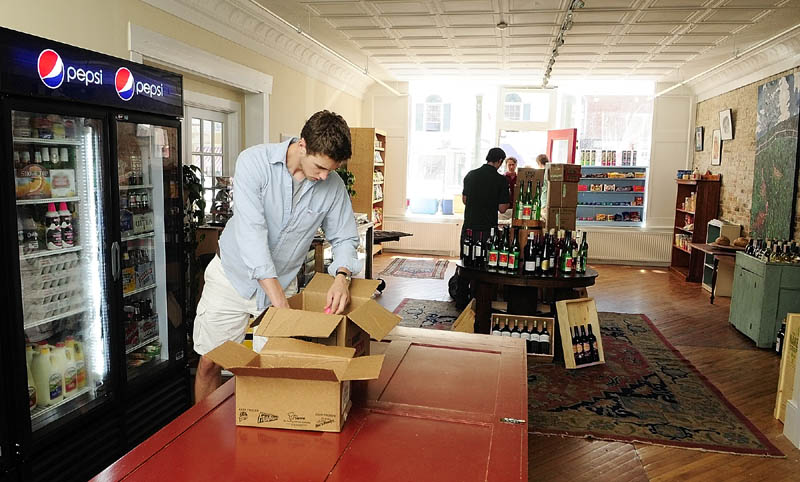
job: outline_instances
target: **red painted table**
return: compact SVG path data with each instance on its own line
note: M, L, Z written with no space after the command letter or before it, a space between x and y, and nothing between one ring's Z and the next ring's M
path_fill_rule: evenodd
M341 433L327 433L241 427L235 427L234 381L229 382L106 469L93 480L100 482L113 481L190 480L194 481L261 480L360 481L500 481L527 480L527 382L525 344L521 339L398 327L388 336L388 342L373 343L373 352L386 354L381 376L368 384L366 400L353 409Z

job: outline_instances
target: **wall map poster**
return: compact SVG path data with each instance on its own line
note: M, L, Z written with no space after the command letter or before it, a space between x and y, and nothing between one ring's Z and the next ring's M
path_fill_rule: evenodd
M758 87L756 138L756 149L751 217L751 236L758 238L773 238L788 239L792 238L793 221L796 196L796 186L798 151L798 123L800 100L800 73L795 73L764 84Z

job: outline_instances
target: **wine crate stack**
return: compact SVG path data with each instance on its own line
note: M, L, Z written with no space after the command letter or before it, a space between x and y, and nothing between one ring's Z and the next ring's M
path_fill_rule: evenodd
M578 186L581 176L581 166L577 164L550 164L546 170L547 186L547 208L544 216L547 229L575 231L577 215Z

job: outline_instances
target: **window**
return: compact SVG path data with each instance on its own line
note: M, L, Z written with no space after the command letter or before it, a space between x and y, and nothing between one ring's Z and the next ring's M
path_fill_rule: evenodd
M225 175L224 160L227 153L225 126L226 115L221 113L202 109L190 108L189 112L191 139L190 150L191 164L197 166L202 172L201 180L206 204L206 215L209 216L218 192L221 188L216 178Z
M505 96L504 109L504 119L509 120L516 121L521 120L522 104L522 99L518 94L512 93Z
M550 118L550 103L552 92L520 91L509 92L507 91L503 98L503 121L510 121L535 122L549 122Z
M410 86L412 112L410 130L406 193L409 214L456 214L460 202L464 176L472 169L483 163L488 149L495 146L494 119L497 106L497 87L493 85L461 83L457 86L439 84L435 82L415 81Z
M424 103L416 104L416 130L423 130L426 132L436 132L449 131L450 125L450 113L451 105L448 103L444 103L440 95L433 94L427 96Z

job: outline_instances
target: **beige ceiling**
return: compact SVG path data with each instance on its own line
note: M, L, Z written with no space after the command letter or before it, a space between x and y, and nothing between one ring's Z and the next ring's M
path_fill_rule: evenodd
M489 78L520 82L539 83L572 0L255 0L361 66L366 65L389 80L403 80L448 76L476 79ZM612 77L682 80L696 71L733 56L737 52L774 35L780 30L800 23L800 0L585 0L586 7L575 11L573 25L566 35L553 69L552 79ZM495 27L500 20L509 24L503 31Z

